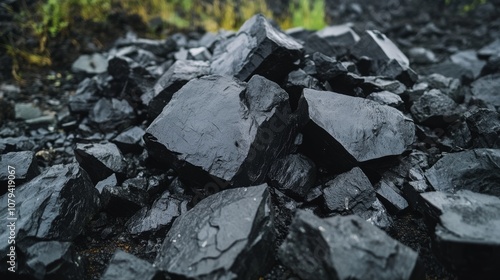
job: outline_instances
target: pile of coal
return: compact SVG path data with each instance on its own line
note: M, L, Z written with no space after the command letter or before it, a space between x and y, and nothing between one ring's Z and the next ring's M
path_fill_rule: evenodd
M490 61L498 52L498 41L479 50L458 51L442 61L429 49L412 48L407 57L389 37L377 30L358 31L351 25L330 26L316 32L301 30L282 31L260 14L249 19L237 32L173 35L164 40L142 39L130 34L107 52L81 56L71 68L84 78L53 120L44 123L42 111L34 105L12 107L16 113L1 116L30 129L26 135L8 127L0 129L0 183L16 187L2 190L1 203L10 209L0 214L3 221L16 217L15 227L0 227L1 241L15 236L14 257L7 241L0 246L3 264L14 258L13 269L27 279L115 279L244 279L297 277L301 279L422 279L431 267L443 265L451 275L499 275L500 242L500 139L500 71ZM408 239L396 240L386 234L396 223L421 212L425 218L434 250L417 250ZM16 170L14 179L3 173L10 165ZM425 66L419 76L411 63ZM453 71L441 71L445 65L456 67ZM4 265L1 275L10 273Z

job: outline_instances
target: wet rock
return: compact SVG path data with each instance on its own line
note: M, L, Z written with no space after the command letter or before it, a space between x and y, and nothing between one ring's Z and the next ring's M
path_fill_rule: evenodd
M231 279L253 279L264 273L268 268L273 258L273 245L274 240L273 217L267 185L263 184L258 186L225 190L204 199L193 208L175 220L165 239L154 263L159 269L180 277L192 278Z
M316 169L314 164L311 160L304 156L299 154L293 154L277 160L271 167L268 176L271 182L271 185L293 197L297 197L304 198L315 182L316 176Z
M453 63L462 67L468 69L472 72L473 78L476 79L480 74L483 67L485 66L486 62L479 59L475 50L468 50L464 51L461 51L456 53L451 56L450 55L450 59Z
M333 57L337 57L345 54L348 52L348 48L353 45L359 40L359 36L352 29L349 25L337 25L335 26L329 26L322 29L310 35L305 41L304 48L308 54L312 54L316 52L319 52L325 55Z
M386 207L392 212L397 214L407 209L409 205L405 198L401 195L399 190L394 185L383 182L381 182L376 192L377 196Z
M418 254L406 246L391 238L384 232L356 216L340 216L323 219L319 218L313 214L305 211L298 211L292 224L287 238L280 248L278 255L282 263L303 279L417 279L424 276L418 262Z
M47 241L42 241L34 244L26 249L26 266L20 274L25 274L35 279L69 279L73 280L86 279L83 259L74 249L71 242Z
M500 197L500 150L492 149L475 149L467 151L455 153L451 153L444 156L429 169L426 171L425 176L435 191L452 192L463 189L467 189L475 192L493 195Z
M486 46L482 48L478 51L478 56L485 58L496 55L496 54L500 53L500 39L497 39Z
M127 230L130 234L137 235L154 233L158 233L170 226L174 219L181 215L181 201L171 196L170 192L166 191L158 198L154 201L151 207L144 207L133 215L126 223ZM188 201L184 201L184 210Z
M351 49L351 54L358 59L364 56L370 57L373 60L387 63L392 59L396 60L401 66L405 67L409 67L409 60L390 39L380 32L376 30L367 30L361 37L361 38Z
M103 280L116 280L114 279L131 280L141 279L148 280L156 280L163 279L160 271L148 262L128 253L121 250L117 250L114 254L109 264L104 273L100 279Z
M97 190L95 190L86 172L79 168L78 164L69 164L67 165L55 165L49 168L29 182L16 188L15 193L17 203L14 211L1 211L1 219L5 221L10 217L17 217L15 230L17 250L24 251L36 241L71 241L83 231L85 225L98 210L100 203ZM0 227L0 236L1 240L7 240L10 233L7 226ZM0 248L3 263L7 258L8 243L4 242ZM6 193L0 199L1 204L8 206L8 197Z
M106 98L101 98L92 108L89 114L89 120L99 128L103 132L113 132L130 126L135 120L135 114L133 109L130 105L126 100L120 100L113 98L110 99Z
M473 96L473 98L483 103L487 106L495 108L498 110L500 107L500 74L494 74L492 75L484 76L475 81L471 84L471 88Z
M484 109L480 109L473 112L466 114L466 122L469 129L471 133L473 141L473 147L478 148L500 148L500 114L492 110Z
M69 96L68 107L72 113L87 114L94 106L94 105L99 99L98 92L99 94L100 89L99 85L96 79L92 78L86 78L78 84L75 95Z
M128 185L118 186L105 185L101 193L102 206L107 212L116 216L124 217L125 216L131 216L142 208L146 206L149 200L149 196L147 192L139 189L132 188Z
M142 138L146 132L142 128L137 126L134 126L124 131L115 137L112 142L116 144L121 151L125 153L132 152L140 152L142 149Z
M252 75L260 75L274 81L280 80L288 74L295 67L294 62L301 57L302 49L302 45L289 36L273 27L263 15L255 15L244 23L236 35L232 38L216 47L211 63L211 74L231 75L243 81L249 80Z
M437 62L437 59L435 55L432 51L425 48L419 47L415 47L410 49L408 54L410 59L413 63L420 64L429 64Z
M108 64L106 57L98 53L88 55L82 55L73 63L71 68L73 72L81 72L89 74L97 74L106 72Z
M172 100L146 131L145 141L151 155L168 164L178 171L181 177L196 186L202 186L208 181L213 181L207 174L237 185L249 185L264 181L268 170L273 161L283 155L293 143L294 137L291 124L290 108L287 93L276 84L260 76L254 76L247 85L232 78L213 75L191 81L175 94Z
M118 176L122 176L126 171L126 164L120 151L115 144L111 143L95 144L86 144L80 143L76 145L75 156L80 165L84 169L85 169L90 176L94 184L106 178L116 172Z
M433 89L426 92L412 105L411 112L413 117L416 122L432 127L439 127L446 126L457 120L459 111L458 112L457 104L449 97L438 90Z
M447 127L446 131L443 137L437 141L439 148L443 151L451 152L454 151L463 151L471 146L471 134L466 122L462 120L458 120Z
M366 162L403 153L414 140L414 127L413 122L396 109L381 105L373 101L344 95L332 92L326 92L304 89L304 97L301 101L306 108L309 121L304 130L304 141L303 146L307 153L316 163L330 168L339 172L350 170L358 162Z
M372 93L366 97L368 100L372 100L382 105L387 105L402 111L404 106L404 103L400 96L391 92L387 91L383 91L379 92L376 92Z
M207 62L186 60L177 60L158 80L153 89L153 93L151 97L145 96L141 97L144 104L148 104L148 113L150 118L153 119L160 114L167 103L171 100L174 93L176 92L189 81L196 78L209 74L209 65Z
M34 152L30 151L23 151L19 152L13 152L5 154L0 155L0 169L5 171L0 173L0 182L4 188L0 191L3 195L6 189L9 174L9 170L8 166L12 166L15 170L15 177L14 181L16 185L19 185L30 180L40 174L40 172Z
M422 194L425 204L427 215L438 221L435 231L434 247L440 260L455 272L466 278L475 277L486 279L494 279L500 271L497 260L500 256L500 198L464 190L461 190L454 194L448 194L440 192L431 192Z

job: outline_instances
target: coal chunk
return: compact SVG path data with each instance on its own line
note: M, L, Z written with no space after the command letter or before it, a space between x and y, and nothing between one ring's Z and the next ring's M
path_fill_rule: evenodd
M316 176L316 169L315 165L311 160L304 156L299 154L292 154L278 160L272 165L268 175L272 186L274 186L288 195L295 197L304 198L315 182Z
M165 106L171 99L174 93L176 92L190 80L209 74L210 67L208 62L187 60L178 60L159 78L153 88L152 97L145 96L141 97L143 102L148 105L148 113L150 118L153 119L159 115Z
M89 74L97 74L106 72L108 64L107 59L104 55L97 53L89 55L83 55L79 56L77 60L73 63L71 68L73 72L81 72Z
M15 193L17 204L13 212L2 211L0 218L6 221L10 217L17 217L15 230L17 250L25 251L35 240L51 241L55 240L63 242L71 241L83 231L85 225L98 210L100 205L99 195L93 186L86 172L76 164L54 165L24 185L17 187ZM7 240L10 233L8 226L0 227L0 236L2 240ZM4 262L7 256L8 243L4 242L1 246L2 262ZM0 202L4 205L8 205L8 197L6 193L0 198Z
M317 52L313 54L313 60L316 67L317 75L320 80L327 81L332 79L340 75L347 73L347 70L343 64L335 59L327 56Z
M340 216L322 219L309 212L299 210L292 223L289 234L279 250L278 256L282 263L303 279L420 279L423 275L418 260L418 254L411 249L391 238L383 231L356 216Z
M75 250L71 242L47 241L40 241L27 248L26 253L26 267L20 272L22 273L39 280L46 279L62 279L81 280L86 279L83 259Z
M358 59L364 56L366 56L376 61L381 61L386 63L393 59L400 63L404 67L409 67L409 60L399 49L392 41L379 31L375 30L367 30L361 37L361 38L351 49L351 54Z
M274 231L273 227L274 219L267 184L257 186L225 190L208 197L201 201L193 208L175 220L165 239L154 263L159 269L177 276L189 278L226 279L254 279L265 272L273 258Z
M301 44L291 37L273 27L264 16L258 14L246 21L235 36L227 41L222 43L215 48L211 63L211 74L231 75L243 81L247 81L255 74L263 76L274 81L278 81L285 77L295 67L294 62L300 58L303 49Z
M312 34L306 38L304 46L305 49L308 54L312 54L316 52L319 52L325 55L333 57L338 57L343 55L347 53L349 48L357 42L359 41L360 37L349 25L345 24L346 25L341 25L329 26L322 29Z
M144 190L133 188L129 185L118 185L120 186L105 185L102 190L101 194L102 206L110 213L116 216L131 216L142 208L146 206L149 200L149 194Z
M387 91L382 91L380 92L374 92L367 96L367 100L372 100L382 105L387 105L402 111L404 107L404 103L400 96L391 92Z
M111 141L116 144L121 151L125 153L130 152L137 152L142 150L143 141L142 138L146 132L142 128L137 126L134 126L122 132Z
M332 92L305 89L301 106L306 106L307 114L309 121L304 129L304 146L316 164L320 164L341 172L350 170L358 162L365 162L403 153L413 141L415 134L413 122L396 109L381 105L373 101L344 95Z
M15 183L18 185L30 180L35 177L40 173L35 155L35 153L31 151L23 151L19 152L13 152L5 154L0 155L0 169L5 171L0 174L0 181L5 188L9 179L9 170L8 166L14 167L15 171Z
M487 109L480 109L466 115L466 122L469 129L471 133L473 143L473 147L478 148L500 148L500 114L495 111Z
M157 280L164 279L160 271L151 264L150 263L122 250L117 250L113 255L109 264L101 278L101 280L113 280L117 279L130 280L142 279L147 280Z
M446 154L429 169L425 172L425 176L433 188L438 191L448 192L452 192L463 189L467 189L475 192L493 195L500 197L500 150L496 149L476 149L462 152Z
M411 106L411 113L416 122L432 127L439 127L446 126L458 119L459 115L458 105L449 97L438 90L433 89L426 92Z
M473 96L473 98L479 101L483 102L484 105L498 109L500 108L500 74L493 74L486 76L482 77L475 81L471 85L471 89Z
M150 207L145 207L140 210L129 219L126 224L127 230L129 233L134 235L147 234L160 232L170 226L174 219L181 215L181 205L182 201L174 197L166 190L160 197L156 199ZM185 210L187 201L184 201L184 208Z
M389 184L385 182L381 182L376 192L377 196L381 201L388 209L394 213L398 213L403 211L408 208L409 205L405 198L401 195L399 190L393 185Z
M134 110L126 100L120 100L113 98L100 98L94 105L89 113L89 120L98 127L101 131L106 132L113 132L116 130L120 130L130 126L135 120L135 114Z
M69 97L68 105L69 109L72 113L87 114L92 109L94 105L100 98L98 94L101 89L98 79L92 78L86 78L78 84L75 95Z
M454 194L450 194L439 192L429 192L421 195L425 203L425 213L438 222L435 229L434 247L440 260L455 272L466 278L477 277L485 279L494 279L500 272L498 265L498 259L500 255L500 201L498 197L476 193L466 190L461 190Z
M112 143L92 144L88 144L78 143L75 150L75 157L82 167L91 177L94 184L110 176L111 174L116 173L123 176L126 170L126 164L120 151L116 145Z
M208 181L212 181L208 174L237 185L247 185L263 182L273 161L286 153L294 139L288 94L276 84L260 76L255 76L246 84L232 78L213 75L190 81L174 95L172 100L158 117L146 130L145 141L151 155L169 164L178 171L181 177L195 185L202 186Z

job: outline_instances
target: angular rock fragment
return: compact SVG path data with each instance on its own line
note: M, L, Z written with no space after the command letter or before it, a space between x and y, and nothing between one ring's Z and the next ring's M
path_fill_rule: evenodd
M395 108L399 110L402 110L404 106L404 103L400 96L391 92L387 91L382 91L380 92L376 92L372 93L366 97L368 100L372 100L382 105L387 105L391 107Z
M165 106L171 99L174 93L176 92L190 80L209 74L210 68L209 63L202 61L182 60L178 60L161 76L153 87L153 91L151 96L146 95L141 97L144 104L148 105L148 116L152 119L159 115Z
M461 190L454 194L448 194L440 192L429 192L421 195L425 203L424 212L432 219L438 222L435 231L434 247L440 260L458 274L466 278L477 277L487 279L495 279L491 276L500 274L500 269L497 261L500 256L500 198L472 192L467 190Z
M181 208L181 203L185 203L182 208L186 209L187 200L183 202L174 197L166 190L159 198L154 201L151 207L144 207L133 215L126 223L127 230L130 234L137 235L154 233L158 233L165 229L183 212Z
M115 172L108 177L107 178L100 181L95 185L95 188L100 192L98 193L102 193L103 189L107 186L109 187L113 187L117 185L117 180Z
M313 54L313 60L316 67L317 76L320 80L327 81L332 79L340 75L347 73L347 70L341 62L317 52Z
M452 192L463 189L467 189L475 192L493 195L500 197L500 150L496 149L476 149L467 151L455 153L451 153L444 156L425 172L425 176L435 191Z
M457 120L459 111L458 112L457 104L449 97L438 90L431 90L426 92L412 105L411 110L412 115L417 123L420 123L432 127L438 127L447 126Z
M461 84L460 80L453 78L446 77L440 74L431 74L431 75L424 77L423 81L428 84L430 88L437 89L458 103L462 103L464 99L464 93L460 90Z
M75 95L69 96L68 107L72 113L84 114L88 114L91 109L92 109L94 105L99 99L98 93L101 90L97 79L93 78L86 78L78 84Z
M293 197L297 197L304 198L315 182L316 176L316 169L314 164L311 160L304 156L299 154L293 154L277 160L271 167L268 176L271 182L271 185Z
M334 26L329 26L310 35L305 41L304 48L308 54L312 54L316 52L319 52L325 55L333 57L337 57L346 54L348 50L348 48L355 44L360 39L358 35L353 30L350 25L338 25Z
M437 64L433 64L421 70L422 74L426 74L428 75L437 73L447 77L454 78L458 79L464 82L469 82L473 80L473 74L471 70L460 65L458 65L453 62L449 60L447 60Z
M96 125L101 131L106 132L111 132L129 127L135 120L135 114L133 109L130 105L126 100L119 100L114 98L110 99L106 98L102 98L96 102L89 113L89 117L90 121Z
M132 215L142 208L146 206L149 200L149 194L144 190L140 190L132 188L128 185L117 186L105 185L102 190L101 194L102 206L110 213L117 216L128 216Z
M83 259L74 249L71 242L47 241L40 241L31 246L26 249L26 266L21 273L40 280L47 279L67 279L82 280L86 279Z
M376 61L382 61L386 63L393 59L400 63L404 67L409 67L409 60L390 39L380 32L376 30L367 30L361 37L361 38L351 49L351 54L358 59L364 56L370 57L372 59Z
M126 130L121 133L112 140L120 149L123 153L132 152L137 152L142 150L142 138L146 132L142 128L137 126L134 126Z
M483 57L488 57L493 56L499 53L500 53L500 39L497 39L479 50L478 52L478 56Z
M307 153L318 165L327 166L339 172L350 170L358 162L366 162L403 153L414 140L414 126L413 122L396 109L382 105L370 100L342 95L338 93L305 89L303 98L301 102L307 112L309 121L304 130L304 141L303 146Z
M0 182L4 187L0 192L4 194L9 178L9 171L13 170L15 171L14 178L15 176L14 182L18 185L30 180L36 176L40 173L34 152L30 151L23 151L19 152L13 152L5 154L0 155L0 170L4 170L0 174ZM13 168L8 168L9 165Z
M115 144L111 143L95 144L86 144L80 143L76 145L75 153L75 157L82 167L90 176L94 184L106 178L114 173L123 176L126 170L126 165L123 159L123 156Z
M5 221L10 217L18 218L15 222L16 248L24 252L33 242L39 240L47 241L56 240L62 242L71 241L82 232L86 223L98 210L100 203L98 192L94 188L86 172L76 164L54 165L29 182L15 189L15 199L17 203L14 212L2 211L0 218ZM0 227L0 238L7 241L11 233L8 226ZM8 243L4 242L0 247L1 259L4 264L7 257ZM8 205L8 197L6 193L0 199L2 205Z
M278 256L282 263L303 279L420 279L423 275L418 259L418 254L406 246L391 238L383 231L356 216L340 216L322 219L309 212L299 210L292 223L288 237L279 249Z
M233 76L243 81L247 81L254 75L260 75L274 81L280 80L295 67L294 62L299 59L302 53L302 46L296 40L275 28L269 23L265 17L259 14L254 16L246 21L235 36L227 41L222 43L214 50L214 54L211 61L211 74L229 75Z
M315 78L311 76L301 69L299 69L289 73L287 77L286 82L285 89L289 94L291 107L294 111L297 108L299 99L302 94L303 89L306 88L321 90L322 88L319 81Z
M409 50L409 56L411 61L418 64L429 64L437 62L437 59L434 53L430 50L424 48L418 47L414 47Z
M413 86L418 79L418 76L416 72L407 66L403 66L400 62L394 59L391 59L386 63L382 65L376 72L377 75L389 78L398 80L407 86Z
M225 190L208 197L201 201L193 208L175 220L165 239L154 263L159 269L179 277L213 279L254 279L263 274L269 266L273 258L273 250L274 234L273 223L274 219L267 184L257 186Z
M498 110L500 107L500 74L494 74L492 75L484 76L475 81L471 84L471 88L474 99L480 101L485 105L489 107L495 108Z
M381 182L376 192L378 197L381 201L388 209L394 213L398 213L407 209L409 205L407 201L401 196L400 192L394 185L390 185L384 182Z
M117 250L114 254L109 264L101 278L101 280L114 280L118 279L123 280L135 280L139 279L148 280L156 280L163 279L161 272L150 263L135 256L131 254L125 252L121 250Z
M42 116L42 112L40 108L33 103L16 103L14 108L15 112L15 119L23 120L27 121L28 120L35 119Z
M472 136L473 146L475 148L500 148L500 114L492 110L484 109L480 109L466 115L466 122Z
M73 63L71 68L73 72L81 72L89 74L95 74L104 73L106 70L108 65L107 58L100 54L96 53L89 55L82 55Z
M146 131L145 139L147 148L152 156L171 165L179 173L181 177L196 186L203 186L206 182L214 180L209 175L237 185L249 185L264 181L268 170L274 159L284 155L292 144L294 139L290 109L287 93L276 84L260 76L254 76L247 85L232 78L213 75L190 81L174 95L172 100Z
M471 71L473 76L471 76L475 79L480 76L481 71L487 62L480 60L477 56L477 52L474 50L467 50L465 51L461 51L456 53L451 56L450 55L450 60L457 65L470 70Z

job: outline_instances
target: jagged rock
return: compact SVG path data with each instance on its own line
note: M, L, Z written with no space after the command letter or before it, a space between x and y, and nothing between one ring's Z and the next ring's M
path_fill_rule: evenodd
M4 170L0 174L0 182L4 188L0 191L3 195L7 187L7 183L9 179L9 170L8 166L12 166L15 171L14 178L15 185L19 185L30 180L36 176L40 173L34 152L30 151L23 151L19 152L13 152L5 154L0 155L0 170Z
M461 84L460 80L454 78L446 77L440 74L432 74L423 78L423 81L428 84L430 88L439 89L443 93L451 98L457 103L463 102L464 98L464 93L460 90Z
M434 164L430 169L425 172L425 176L435 191L452 192L463 189L467 189L475 192L493 195L500 197L500 150L494 149L476 149L467 151L447 154Z
M102 98L96 102L89 113L89 120L98 127L101 131L106 132L111 132L125 128L130 126L135 120L135 114L133 109L130 105L126 100L119 100L114 98L110 99L106 98Z
M483 57L488 57L493 56L499 53L500 53L500 39L496 39L496 40L487 45L479 50L478 52L478 56Z
M486 106L496 108L497 112L500 107L500 74L494 74L492 75L484 76L475 81L471 84L471 88L473 96L473 98L484 103Z
M376 92L372 93L366 97L368 100L372 100L382 105L387 105L402 111L403 107L404 107L404 103L400 96L391 92L387 91L382 91L380 92Z
M153 233L157 233L167 228L174 220L176 218L186 211L187 200L183 202L171 196L170 192L166 191L158 198L154 201L151 207L144 207L133 215L126 223L127 231L131 234L136 235ZM181 207L181 203L183 203L182 209Z
M347 73L347 70L341 62L333 58L327 56L321 53L315 52L313 55L313 60L316 67L317 76L320 80L327 81L332 79L340 75Z
M36 241L58 241L62 242L71 241L82 232L86 223L98 210L100 203L98 192L94 188L86 172L76 164L54 165L27 183L17 187L15 191L15 199L16 203L15 210L9 211L5 208L0 215L1 219L8 222L10 218L15 218L15 229L12 233L7 226L0 227L0 238L6 241L0 246L1 262L6 262L9 245L7 241L9 235L15 234L15 240L18 253L23 252ZM8 195L6 194L0 198L0 202L7 207L8 203Z
M409 205L407 201L401 195L399 190L395 186L391 184L391 185L385 182L381 182L376 192L378 197L381 201L388 209L394 213L398 213L407 209Z
M71 68L73 72L83 72L89 74L97 74L106 72L108 64L106 57L98 53L88 55L83 55L79 56L77 60L73 63Z
M288 237L280 247L278 255L282 263L303 279L419 279L424 276L418 261L418 254L406 246L391 238L383 231L356 216L340 216L322 219L309 212L299 210L292 223Z
M477 52L474 50L468 50L464 51L461 51L456 53L451 56L450 55L450 60L457 65L470 70L471 71L473 76L471 76L475 79L479 76L483 67L485 66L486 62L481 60L477 57Z
M355 44L359 40L359 36L353 30L350 25L337 25L335 26L329 26L322 29L312 34L306 38L304 47L307 53L310 54L317 52L323 53L325 55L333 57L337 57L343 55L347 53L349 47Z
M172 100L158 117L146 130L145 141L151 155L168 164L178 171L181 177L196 186L201 186L215 177L236 185L249 185L264 181L268 170L274 159L284 155L293 143L294 136L287 93L276 84L260 76L255 76L246 84L232 78L213 75L190 81L174 95Z
M254 16L245 22L234 37L216 47L211 63L211 74L231 75L243 81L248 81L254 75L261 75L273 81L277 81L286 76L295 67L294 62L299 59L302 53L302 45L289 36L273 27L264 16L259 14Z
M379 31L375 30L367 30L361 37L361 38L351 49L351 54L358 59L364 56L370 57L372 59L376 61L381 61L386 63L393 59L400 63L404 67L409 67L409 60L399 49L392 41Z
M134 280L138 279L149 280L157 280L164 279L160 271L148 262L128 253L121 250L117 250L111 259L109 264L104 273L100 279L103 280L114 280L118 279L125 280Z
M117 180L115 172L108 177L107 178L100 181L95 185L95 187L98 191L101 194L104 188L104 187L108 186L112 187L117 186Z
M484 109L479 109L479 110L466 114L466 122L472 136L473 146L475 148L500 148L500 114L492 110Z
M412 69L407 66L403 66L400 62L394 59L391 59L386 63L382 65L377 69L376 73L378 76L382 76L387 78L396 79L404 84L409 87L413 86L418 79L417 73Z
M274 216L271 210L270 198L267 185L263 184L255 187L229 189L210 196L201 201L193 208L176 219L166 237L154 263L159 269L180 277L193 278L220 279L254 279L265 272L271 263L273 256L274 231L273 226Z
M139 49L145 50L150 52L159 57L164 57L170 53L176 50L177 44L174 39L169 37L165 40L155 40L142 38L138 38L134 33L128 33L126 38L117 40L116 47L123 48L121 47L133 46Z
M101 89L100 88L97 79L93 78L86 78L78 84L75 95L69 96L68 107L72 113L76 113L87 114L93 108L95 103L99 100L98 94Z
M293 197L297 197L304 198L315 182L316 176L316 169L314 164L311 160L304 156L299 154L293 154L277 160L271 167L268 176L271 182L271 185Z
M408 54L410 58L411 61L418 64L429 64L437 62L437 59L435 55L432 51L425 48L419 47L415 47L410 49Z
M414 124L399 111L393 108L381 105L373 101L344 95L332 92L327 92L305 89L301 101L309 121L303 130L304 138L303 146L307 153L318 165L327 166L340 172L349 170L356 165L356 162L366 162L403 153L414 140Z
M470 147L471 143L471 134L466 122L462 120L458 120L447 127L446 132L442 138L437 141L439 148L443 151L451 152L454 151L462 151Z
M32 150L35 146L35 144L33 140L25 136L21 136L17 137L12 137L0 138L0 153L3 153L1 154L12 152Z
M466 278L477 277L484 279L494 279L500 272L497 260L500 256L500 198L472 192L467 190L461 190L454 194L450 194L439 192L429 192L421 195L425 203L425 213L438 223L435 229L435 236L434 245L438 257L456 273Z
M31 246L26 249L26 266L21 273L28 275L33 278L41 280L46 279L59 279L82 280L86 278L83 259L74 249L71 242L47 241L40 241Z
M116 173L120 176L124 175L126 168L126 164L120 151L116 145L112 143L94 144L88 144L78 143L75 150L75 156L80 165L91 177L94 184L110 176L111 174Z
M153 119L160 114L167 103L171 100L174 93L176 92L189 81L191 80L208 74L210 70L210 65L206 62L202 61L182 60L178 60L160 77L154 86L153 91L151 96L145 95L141 97L144 104L148 105L148 113L150 118Z
M148 193L144 190L133 188L128 185L117 186L105 185L102 190L101 194L102 206L110 213L117 216L128 216L132 215L148 204L149 198Z
M457 104L449 97L438 90L434 89L426 92L411 106L411 112L413 117L416 122L432 127L437 127L446 126L457 120L459 111L458 112Z
M124 131L118 135L112 140L118 147L121 151L125 153L130 152L137 152L142 150L142 138L146 132L142 128L137 126L134 126Z
M295 110L297 108L300 97L304 88L316 89L318 90L322 89L319 81L315 78L311 76L301 69L299 69L289 73L286 80L286 84L285 89L289 94L291 107Z

